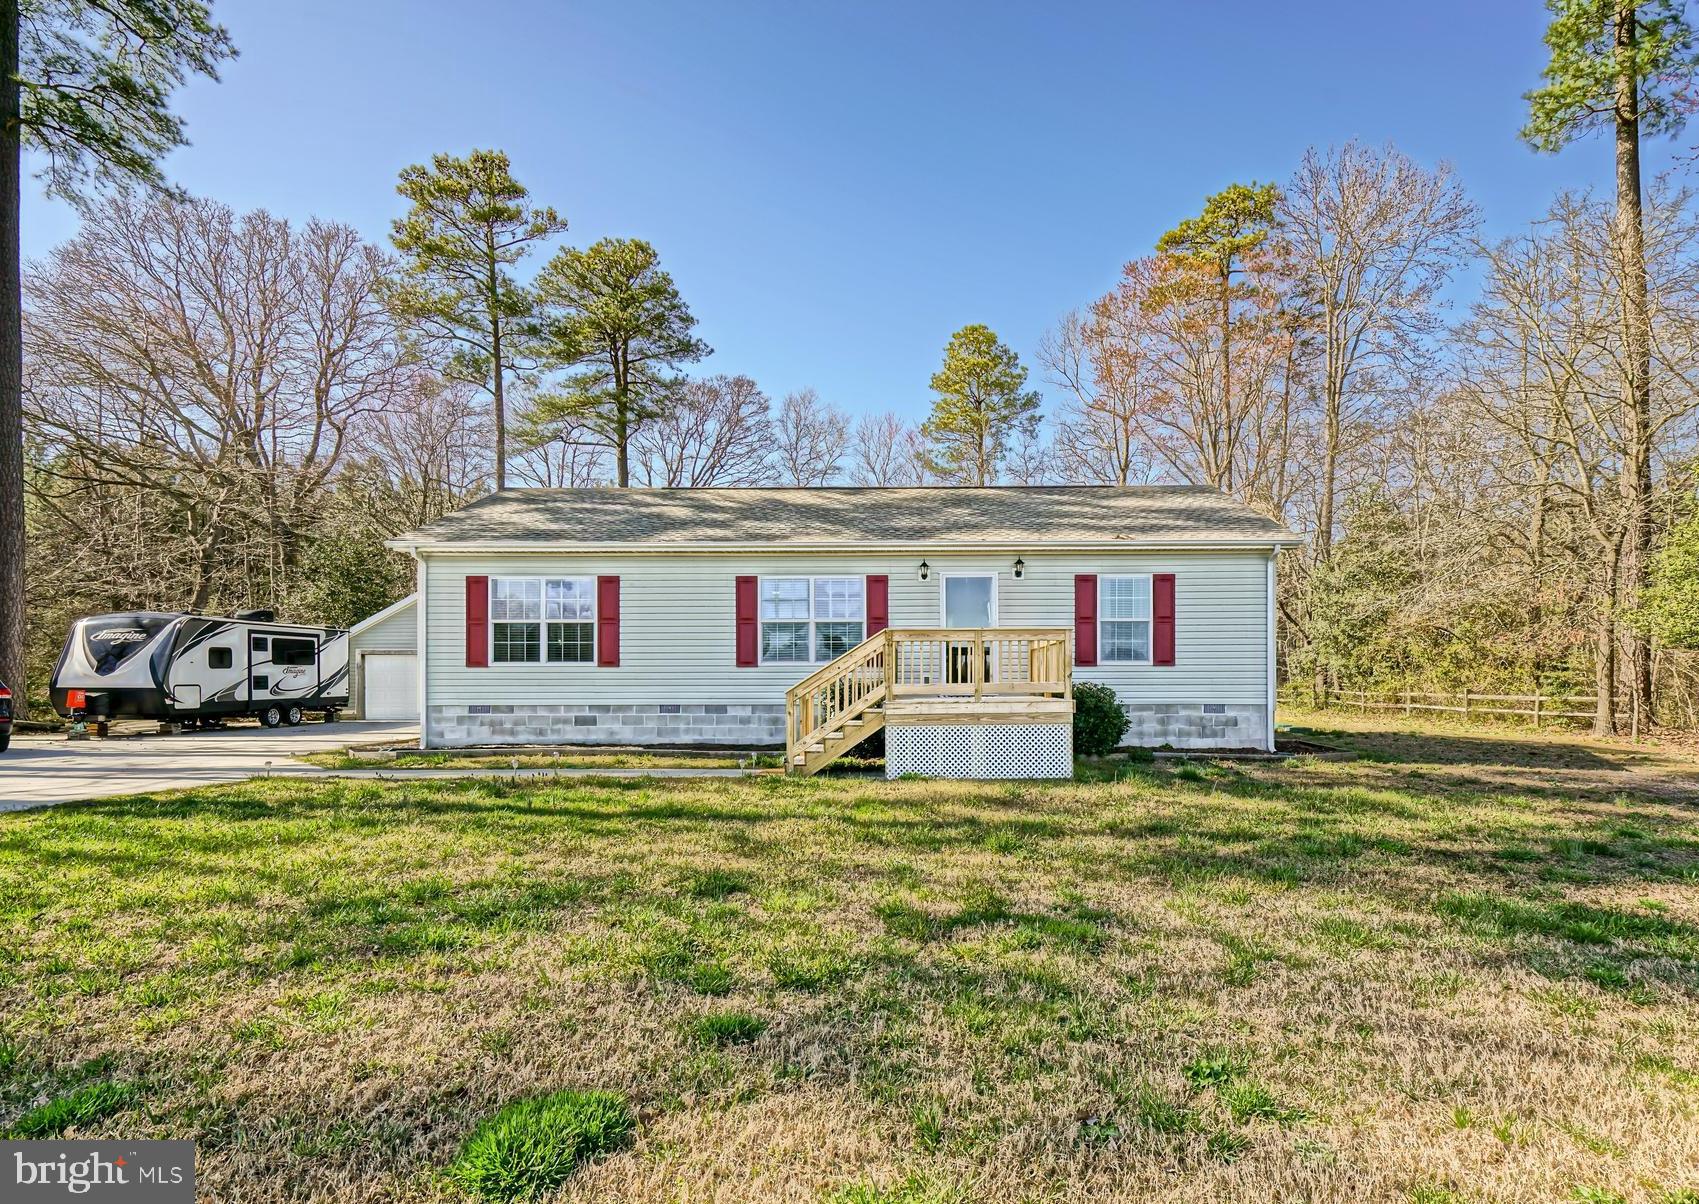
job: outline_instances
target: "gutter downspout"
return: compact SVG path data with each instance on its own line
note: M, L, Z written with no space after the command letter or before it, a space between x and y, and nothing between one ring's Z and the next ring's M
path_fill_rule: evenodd
M1266 647L1267 669L1267 713L1266 752L1276 752L1275 726L1276 722L1277 680L1276 602L1276 588L1277 578L1276 563L1279 552L1278 547L1270 553L1267 563L1266 589L1267 599L1267 642Z
M416 610L416 638L418 685L419 733L419 745L421 749L430 749L428 714L429 710L429 648L427 636L428 586L427 563L423 555L415 550L417 603Z

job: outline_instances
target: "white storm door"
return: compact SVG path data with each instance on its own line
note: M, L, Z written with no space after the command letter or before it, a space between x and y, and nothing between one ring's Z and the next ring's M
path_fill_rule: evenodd
M941 618L943 627L985 629L996 625L996 577L992 575L947 574L943 577L941 588ZM975 682L973 641L951 641L946 645L946 681L951 685L968 687ZM993 656L988 645L977 676L980 682L991 680Z
M996 579L994 575L963 575L949 574L942 578L942 626L954 628L990 628L996 623Z

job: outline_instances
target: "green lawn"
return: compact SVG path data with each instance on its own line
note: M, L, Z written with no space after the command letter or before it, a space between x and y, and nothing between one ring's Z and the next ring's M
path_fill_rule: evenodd
M1551 740L1487 754L1463 736L1391 737L1359 726L1343 736L1369 759L1247 765L1133 764L1072 785L989 785L863 780L265 782L0 816L0 1124L18 1133L189 1137L198 1141L204 1200L452 1200L491 1168L489 1146L532 1116L596 1115L557 1200L898 1202L1053 1200L1698 1201L1699 1194L1699 828L1693 801L1583 745Z

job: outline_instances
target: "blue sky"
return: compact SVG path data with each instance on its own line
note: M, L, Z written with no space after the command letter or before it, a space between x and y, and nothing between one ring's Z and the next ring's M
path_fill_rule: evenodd
M1122 264L1229 181L1284 179L1305 147L1359 138L1455 165L1495 234L1533 219L1560 187L1608 187L1611 147L1596 136L1555 157L1534 155L1517 140L1524 91L1537 83L1546 11L1531 0L1072 3L850 3L623 0L217 0L215 10L243 51L218 84L194 83L177 98L193 144L170 157L167 173L192 192L293 218L334 217L382 241L402 207L393 187L397 170L439 151L505 148L521 180L572 223L563 240L580 246L607 234L653 241L717 351L704 370L749 373L774 397L809 384L851 412L888 408L918 418L930 404L926 384L950 332L971 321L992 325L1032 366L1038 341L1063 313L1110 288ZM24 255L42 254L75 230L75 213L26 184Z

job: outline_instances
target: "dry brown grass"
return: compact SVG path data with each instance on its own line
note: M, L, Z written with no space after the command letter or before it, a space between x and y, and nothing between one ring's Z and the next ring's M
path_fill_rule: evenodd
M1129 768L1117 779L1053 786L860 781L264 783L6 816L0 823L0 1124L89 1080L137 1084L136 1102L80 1132L196 1138L206 1200L452 1200L439 1174L473 1123L519 1095L572 1087L623 1091L641 1120L635 1144L578 1172L559 1200L1035 1201L1070 1200L1551 1201L1593 1190L1659 1203L1699 1187L1699 842L1692 808L1666 791L1508 784L1466 744L1442 757L1361 730L1348 738L1387 761ZM715 1047L691 1038L694 1018L733 1009L768 1022L753 1042Z

